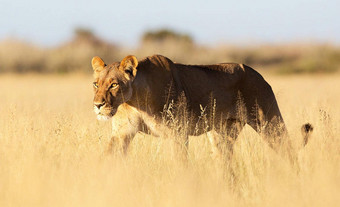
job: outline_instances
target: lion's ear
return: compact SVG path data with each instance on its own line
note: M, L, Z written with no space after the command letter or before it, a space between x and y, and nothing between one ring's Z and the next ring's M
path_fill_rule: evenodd
M97 74L101 72L104 68L106 66L104 62L100 57L96 56L97 57L93 57L91 63L92 63L92 67L94 71L95 74Z
M133 80L135 77L137 73L138 60L137 59L135 56L130 55L126 57L121 61L119 68L120 68L120 70L124 71L126 79Z

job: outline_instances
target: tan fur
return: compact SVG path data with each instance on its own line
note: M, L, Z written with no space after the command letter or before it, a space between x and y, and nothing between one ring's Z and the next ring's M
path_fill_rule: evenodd
M213 146L213 151L216 157L219 152L218 142L226 142L231 146L246 123L249 125L266 139L272 148L277 149L283 145L290 148L290 142L287 136L287 131L273 92L269 84L264 80L262 76L253 69L243 64L225 63L213 65L186 65L174 63L167 58L160 55L154 55L138 62L135 56L126 56L122 61L107 65L98 57L92 58L92 66L94 71L95 83L94 107L99 119L107 119L112 117L112 139L110 149L117 147L119 151L125 152L130 142L138 131L150 132L154 135L166 137L170 130L162 124L162 112L172 102L176 104L183 100L183 94L186 101L188 116L188 135L198 135L206 132L203 127L198 129L202 108L206 109L208 130L214 130L214 133L208 133L208 137ZM216 138L212 137L217 134L221 135ZM310 132L305 132L306 138ZM226 140L220 137L227 137Z

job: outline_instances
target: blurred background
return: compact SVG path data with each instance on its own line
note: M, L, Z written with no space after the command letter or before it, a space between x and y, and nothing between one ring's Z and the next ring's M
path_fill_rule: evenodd
M237 62L249 65L257 69L280 74L305 73L333 73L340 70L340 26L339 17L340 3L336 0L323 1L319 0L293 0L281 1L259 0L255 3L250 0L230 1L214 0L206 1L200 0L174 1L145 0L106 1L102 0L96 1L65 0L53 1L33 0L29 1L21 0L1 0L0 5L1 10L0 27L0 73L91 73L90 59L94 56L100 56L108 63L120 60L127 55L131 54L136 55L138 59L155 54L162 54L177 62L192 64L208 64L226 62Z

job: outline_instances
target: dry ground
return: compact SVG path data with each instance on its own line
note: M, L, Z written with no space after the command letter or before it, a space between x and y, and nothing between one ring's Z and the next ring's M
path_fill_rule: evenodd
M273 87L292 139L296 145L301 144L300 126L307 121L313 123L315 130L311 141L308 146L299 152L300 172L296 173L283 159L271 150L263 140L250 128L246 127L236 143L234 157L230 164L237 174L237 180L230 183L230 173L223 171L223 167L217 166L209 155L209 146L204 136L190 138L189 164L185 167L174 159L169 141L141 134L133 141L127 157L122 160L103 155L110 135L110 123L97 121L92 110L92 77L82 76L49 76L27 75L23 76L1 75L0 83L0 206L224 206L339 206L340 200L340 112L340 76L290 76L286 77L264 76Z

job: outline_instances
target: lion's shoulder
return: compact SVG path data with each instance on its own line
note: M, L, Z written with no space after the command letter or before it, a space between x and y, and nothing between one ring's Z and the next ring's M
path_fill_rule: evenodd
M171 60L168 58L162 55L156 54L154 55L145 57L145 58L139 61L139 64L158 64L156 65L163 64L167 65L169 64L173 64L172 60Z

